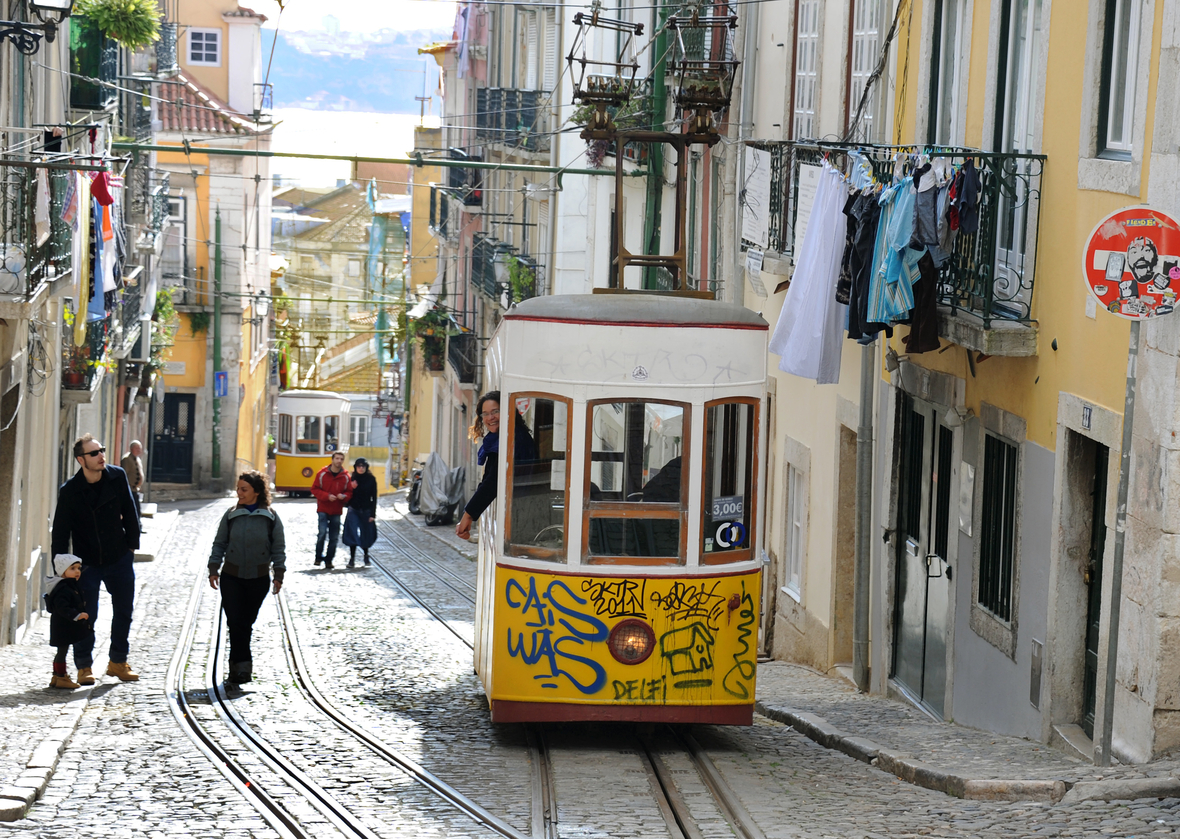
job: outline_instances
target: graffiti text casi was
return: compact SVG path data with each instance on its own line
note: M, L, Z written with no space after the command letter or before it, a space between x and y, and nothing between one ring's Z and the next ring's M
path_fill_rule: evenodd
M583 694L595 694L604 687L607 679L605 668L591 658L577 654L587 642L604 641L608 635L607 625L582 608L589 604L560 580L551 581L542 594L538 592L535 577L529 576L527 588L515 579L508 580L504 590L505 604L524 619L524 631L513 632L513 627L508 627L507 648L511 657L520 657L528 666L539 665L535 678L545 687L557 688L559 679L564 678Z

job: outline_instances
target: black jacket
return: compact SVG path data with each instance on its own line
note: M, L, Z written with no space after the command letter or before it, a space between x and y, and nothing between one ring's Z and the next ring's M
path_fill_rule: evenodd
M357 484L347 505L358 512L366 512L371 514L376 511L378 495L378 486L375 476L367 470L364 474L358 474L354 471L350 479Z
M483 476L481 481L463 510L475 521L496 498L498 490L498 453L493 453L485 462Z
M52 556L68 552L78 556L84 566L100 566L112 564L140 545L139 520L126 474L120 467L107 465L100 481L96 503L92 497L93 490L80 470L60 488L52 529Z
M84 640L92 631L92 623L88 620L76 620L78 614L86 610L85 599L78 580L72 579L61 579L45 597L46 605L52 616L51 618L49 644L55 647L63 647Z

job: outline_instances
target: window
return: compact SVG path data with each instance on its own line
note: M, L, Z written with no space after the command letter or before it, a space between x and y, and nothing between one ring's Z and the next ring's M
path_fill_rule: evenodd
M506 555L544 559L562 559L564 555L568 485L567 465L569 452L569 402L551 396L515 393L508 401L515 409L510 427L502 420L501 428L506 428L512 449L507 480L508 514L505 533L505 551Z
M849 92L847 120L850 128L869 79L877 63L881 49L882 33L881 29L885 11L881 0L854 0L852 10L851 52L849 58ZM879 134L877 107L881 82L879 80L870 93L853 136L859 140L870 141L877 138Z
M1104 156L1128 158L1133 147L1133 124L1135 113L1139 40L1142 0L1106 0L1099 114L1099 153Z
M292 449L292 416L287 414L281 414L279 417L278 442L278 451L285 452L291 453Z
M351 278L356 278L361 276L361 265L360 260L348 260L348 276Z
M324 433L325 453L331 453L336 452L339 448L339 439L338 435L339 427L339 417L335 415L324 416Z
M296 454L320 454L321 434L321 421L319 417L311 416L296 416Z
M816 102L818 87L818 57L820 38L820 0L797 0L795 56L795 80L792 98L793 118L793 139L799 139L815 137Z
M688 414L687 405L652 402L593 402L589 407L589 434L585 524L589 561L632 564L674 564L683 560L681 541L687 514L686 483L688 475L683 462Z
M314 269L314 257L307 255L300 256L300 268L303 273L311 273Z
M929 143L942 144L952 144L959 133L962 117L958 99L963 59L963 51L960 47L965 14L963 7L964 0L937 0L934 13L933 42L931 57L930 111L927 131Z
M757 418L756 405L748 402L726 402L706 405L705 428L704 491L702 546L702 562L709 564L744 560L751 557L754 540L752 531L753 515L756 505L754 494L754 479Z
M804 473L792 466L788 465L786 478L787 484L786 537L786 573L785 588L796 596L800 596L804 548L804 532L806 493L806 483L804 479Z
M168 222L163 235L163 248L160 258L160 270L166 287L185 285L186 263L186 198L180 196L168 198Z
M1013 586L1017 476L1017 447L988 433L985 440L978 598L979 605L1004 622L1011 621Z
M365 447L369 446L369 424L370 418L366 415L350 415L350 446Z
M189 64L220 66L220 56L221 30L215 29L204 29L190 28L188 31L189 41L188 60Z

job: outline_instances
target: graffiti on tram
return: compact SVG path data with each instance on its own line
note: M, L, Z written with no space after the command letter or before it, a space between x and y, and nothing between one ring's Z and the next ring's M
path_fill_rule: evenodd
M586 701L629 704L702 704L752 701L756 670L756 651L758 574L686 579L583 577L527 572L501 568L497 570L498 605L495 634L508 656L497 669L497 682L509 688L502 696L532 701L580 699ZM644 622L652 632L651 650L640 663L626 664L613 658L608 645L612 629L622 621Z

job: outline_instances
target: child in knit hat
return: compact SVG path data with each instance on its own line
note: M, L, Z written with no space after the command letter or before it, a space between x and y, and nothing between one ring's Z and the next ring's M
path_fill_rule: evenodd
M49 580L44 598L51 617L49 644L58 649L53 665L53 676L49 686L53 688L74 689L81 686L69 677L66 667L66 659L70 645L85 639L93 632L79 580L81 575L81 560L76 556L69 554L57 554L52 562L56 576Z

